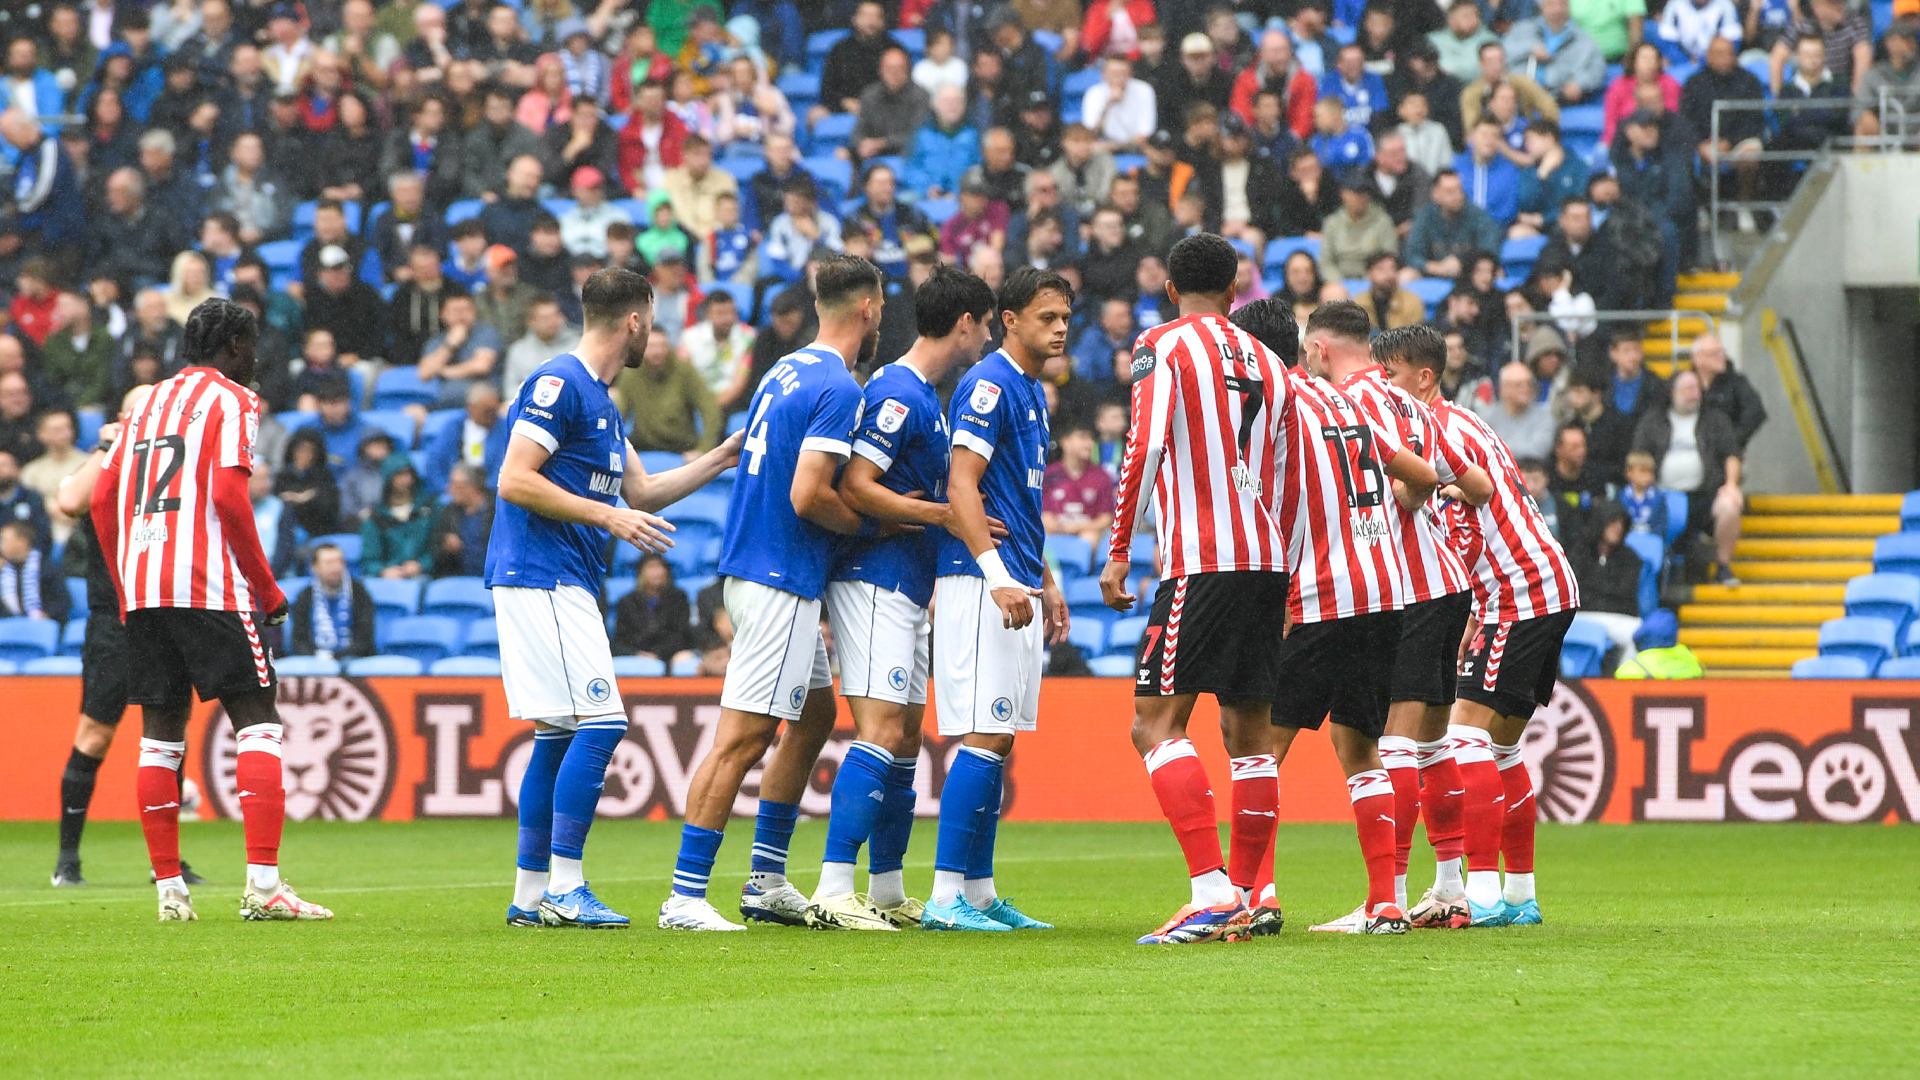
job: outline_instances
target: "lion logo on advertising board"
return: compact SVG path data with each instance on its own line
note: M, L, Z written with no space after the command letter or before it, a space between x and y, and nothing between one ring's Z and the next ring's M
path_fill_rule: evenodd
M352 680L339 677L300 677L280 679L276 701L283 728L282 756L287 818L297 821L312 819L358 821L377 817L386 804L393 782L395 740L392 726L376 699ZM206 775L212 778L214 799L222 816L235 820L242 817L235 784L235 737L224 709L217 707L211 712L205 737Z
M1615 757L1611 734L1595 702L1567 682L1557 682L1551 702L1537 709L1523 734L1521 748L1536 794L1538 819L1569 824L1598 820L1610 797L1614 774Z

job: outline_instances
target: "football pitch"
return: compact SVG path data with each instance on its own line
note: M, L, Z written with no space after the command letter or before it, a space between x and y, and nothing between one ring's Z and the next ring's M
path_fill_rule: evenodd
M291 882L339 914L332 924L243 924L236 915L243 845L237 823L186 824L183 851L214 883L194 890L200 923L158 925L137 824L100 822L87 830L84 890L50 890L53 824L0 826L0 1077L695 1076L807 1077L1562 1076L1914 1076L1920 1015L1920 829L1876 826L1541 826L1542 927L1373 938L1307 934L1306 924L1347 913L1362 897L1362 870L1350 826L1282 825L1284 932L1277 938L1189 947L1134 946L1185 899L1184 867L1164 825L1002 825L997 879L1003 892L1060 930L1017 934L837 934L758 926L737 935L672 934L652 929L678 839L676 823L605 821L594 827L587 864L599 895L636 922L628 932L513 930L503 925L515 838L510 821L289 825L283 856ZM721 907L745 872L751 823L734 822L714 878ZM825 823L811 822L795 836L792 867L803 890L815 881ZM908 861L909 889L925 896L935 829L923 821ZM1431 880L1431 857L1415 841L1414 891Z

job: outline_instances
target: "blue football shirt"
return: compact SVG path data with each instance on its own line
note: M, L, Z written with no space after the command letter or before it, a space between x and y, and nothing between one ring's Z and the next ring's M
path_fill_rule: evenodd
M628 450L621 415L606 385L573 353L565 353L542 364L522 383L505 419L511 433L532 439L551 453L539 472L566 492L612 506L619 498ZM599 596L611 534L597 527L550 519L497 497L495 518L484 571L488 585L552 589L563 584L576 585Z
M1022 584L1038 589L1042 583L1044 531L1042 520L1042 484L1050 438L1050 421L1041 385L999 349L969 370L960 382L950 404L951 446L971 450L989 460L979 485L987 514L1004 522L1009 532L998 549L1008 573ZM938 574L982 575L964 542L950 535L941 539Z
M800 452L821 451L846 459L851 453L851 433L860 421L862 391L849 372L844 358L833 348L815 344L783 357L763 378L748 405L748 426L731 496L719 574L756 582L814 600L823 591L836 534L798 516L792 505L791 491Z
M895 493L923 492L922 497L937 502L944 501L950 454L948 427L935 390L916 368L900 361L884 367L866 383L861 422L855 430L852 450L881 468L880 484ZM931 600L941 530L931 529L919 533L886 538L842 541L836 553L830 580L864 582L902 593L924 608Z

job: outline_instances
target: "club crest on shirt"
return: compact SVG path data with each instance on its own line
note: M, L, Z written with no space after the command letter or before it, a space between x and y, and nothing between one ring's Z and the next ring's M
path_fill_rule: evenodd
M881 404L875 424L881 432L890 434L899 431L910 412L910 407L895 399L887 399Z
M977 383L969 404L976 413L984 414L991 413L998 405L1002 391L998 385L990 381L983 380Z
M557 376L550 375L540 377L536 382L533 397L534 404L544 407L552 406L557 400L564 385L563 380Z

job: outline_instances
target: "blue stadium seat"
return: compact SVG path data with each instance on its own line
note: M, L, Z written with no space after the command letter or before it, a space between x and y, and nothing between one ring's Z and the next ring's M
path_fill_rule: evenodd
M1597 137L1604 130L1604 106L1597 105L1564 106L1560 111L1560 126L1564 135L1585 135ZM1609 76L1609 81L1615 76Z
M1900 573L1920 577L1920 532L1908 533L1903 532L1880 537L1875 543L1874 556L1874 567L1876 572Z
M1117 655L1107 655L1089 659L1087 663L1094 676L1106 678L1133 678L1135 674L1135 664L1132 657Z
M1320 244L1319 239L1306 237L1282 237L1271 240L1268 244L1264 262L1265 269L1280 270L1295 251L1305 251L1317 260Z
M1036 29L1029 32L1029 38L1046 53L1051 56L1059 53L1064 43L1061 35L1053 31L1041 29Z
M290 603L294 600L307 588L311 581L310 577L302 576L279 579L278 584ZM307 565L303 561L302 565Z
M1513 276L1524 277L1528 275L1548 241L1546 236L1510 238L1504 242L1500 254L1501 262L1506 273Z
M1108 628L1107 649L1109 654L1131 656L1137 651L1140 639L1144 633L1148 623L1147 616L1129 616L1117 620Z
M416 425L411 415L398 408L375 408L362 413L361 418L365 423L378 427L393 438L398 449L412 451L415 447Z
M1911 532L1920 531L1920 491L1907 492L1903 498L1901 510L1901 527L1903 532Z
M1083 577L1091 572L1093 553L1091 545L1081 537L1065 535L1048 535L1044 542L1044 552L1053 556L1064 574L1070 577Z
M24 675L63 676L77 676L82 674L82 662L79 657L63 656L47 656L39 658L30 659L20 663L18 673Z
M500 663L497 657L488 657L463 655L445 658L434 662L428 667L428 673L437 676L460 676L499 677L501 673Z
M613 657L613 666L616 677L627 678L662 677L667 675L667 666L662 660L652 657L628 656Z
M297 267L304 245L302 241L289 239L262 243L255 250L272 271L280 271L291 270Z
M1157 571L1156 556L1156 540L1152 531L1148 530L1134 536L1130 547L1129 558L1130 564L1146 573L1153 573Z
M445 225L449 228L471 218L478 217L485 207L485 203L478 199L457 200L449 205L444 216Z
M709 555L714 545L718 543L722 535L722 527L705 521L676 522L677 531L673 534L674 545L662 555L677 577L696 576L716 566L718 559ZM638 554L638 549L630 545L623 545Z
M314 537L307 543L306 552L310 553L313 548L323 544L332 544L340 548L344 559L351 571L357 569L362 554L361 539L358 533L336 533Z
M292 231L296 240L304 246L304 240L312 238L318 205L317 199L296 204L291 221ZM362 207L356 202L343 202L342 208L349 234L359 234L363 220Z
M419 444L423 449L431 446L447 429L458 426L464 421L466 414L464 409L457 408L438 409L428 413L421 425Z
M384 654L410 657L424 664L455 654L459 651L461 631L459 622L453 618L437 615L422 615L397 619L387 624L381 645Z
M540 200L542 207L556 218L560 218L576 208L576 201L570 198L556 197L554 198L545 198Z
M641 464L649 474L656 474L677 468L684 463L680 455L668 452L654 451L642 451L637 454Z
M1143 154L1114 154L1114 161L1117 174L1124 175L1146 167L1148 161Z
M637 585L637 579L630 577L609 577L604 582L604 590L605 602L610 612L622 598L632 591Z
M959 208L957 199L953 198L922 199L917 205L918 211L933 224L937 226L943 225L957 213Z
M1091 575L1061 582L1062 593L1074 619L1078 620L1084 617L1099 618L1098 612L1104 611L1111 615L1116 614L1104 604L1099 580Z
M1905 656L1903 657L1894 657L1882 662L1875 674L1876 679L1920 679L1920 657Z
M674 677L697 677L700 673L700 661L698 657L681 657L674 660L668 673Z
M1895 624L1883 619L1855 616L1848 616L1826 621L1820 628L1818 640L1820 656L1849 656L1859 659L1868 665L1869 672L1883 660L1897 653Z
M832 48L852 32L846 29L835 29L816 32L808 35L805 46L806 66L808 70L817 72Z
M1106 646L1107 628L1102 622L1073 620L1070 625L1067 640L1078 648L1084 657L1090 657L1102 655Z
M420 611L427 615L444 615L464 622L495 615L493 599L482 578L461 576L436 579L426 586Z
M88 617L84 615L71 619L66 623L62 632L60 654L64 656L80 657L84 641ZM84 607L75 610L85 611Z
M790 104L797 99L803 99L810 102L818 100L821 83L820 76L816 73L797 71L788 71L780 76L775 82L775 87L789 99ZM794 109L796 113L803 113L804 109L795 104Z
M1134 610L1141 612L1149 611L1155 599L1160 582L1159 578L1150 573L1140 578L1135 587L1134 592L1138 599Z
M1895 625L1896 639L1920 610L1920 580L1907 574L1887 573L1874 573L1853 578L1848 584L1845 594L1845 611L1848 616L1861 616L1883 619Z
M815 156L829 154L835 149L846 145L851 136L857 122L857 116L844 113L834 113L820 118L809 131L806 143L807 153Z
M383 201L373 205L366 213L364 235L371 236L379 222L391 209L391 201Z
M1095 65L1067 75L1061 80L1061 98L1079 103L1089 89L1103 80L1101 66Z
M1671 551L1685 531L1689 513L1689 502L1687 492L1668 490L1666 494L1669 521L1665 539L1668 549Z
M380 655L351 659L345 663L345 674L352 677L391 676L409 677L422 675L424 668L422 661L411 656L399 655Z
M1562 678L1599 677L1602 673L1602 660L1611 642L1604 628L1594 621L1580 619L1576 616L1563 641L1560 660Z
M764 158L721 157L716 163L719 168L732 175L741 187L747 186L752 177L765 170Z
M1418 297L1430 312L1447 298L1453 288L1453 281L1445 278L1420 278L1407 283L1406 287Z
M415 367L407 365L387 367L376 379L372 404L375 410L396 409L409 405L432 406L440 396L439 379L422 381Z
M19 674L19 665L11 661L0 660L0 676Z
M314 656L286 656L276 658L273 662L276 673L281 676L338 676L343 668L338 660Z
M89 606L88 580L84 577L67 577L65 581L65 586L70 602L70 611L80 613L79 617L83 617Z
M741 321L749 324L753 322L754 311L753 306L753 286L747 283L732 281L716 281L705 286L709 296L716 292L725 292L733 298Z
M1665 546L1661 538L1645 532L1630 532L1625 539L1625 545L1642 559L1642 570L1639 581L1638 592L1639 613L1643 618L1659 606L1659 577L1664 561Z
M903 47L916 61L925 55L926 49L926 38L924 30L917 28L903 28L891 31L891 37Z
M1872 677L1873 671L1866 662L1856 657L1833 655L1824 655L1802 659L1795 662L1792 668L1792 679L1864 679Z
M462 649L462 656L490 658L497 661L499 657L499 645L497 619L490 617L475 619L467 628Z
M76 446L83 451L90 451L98 444L100 431L106 421L104 415L90 410L80 412Z
M51 620L20 617L0 619L0 659L12 660L17 663L53 655L58 652L63 625Z
M801 167L812 176L821 189L821 203L829 207L844 199L851 189L853 176L850 162L831 156L808 156L801 161Z
M286 410L275 414L275 420L281 424L290 434L301 429L318 426L320 422L319 414L313 411L291 410Z

